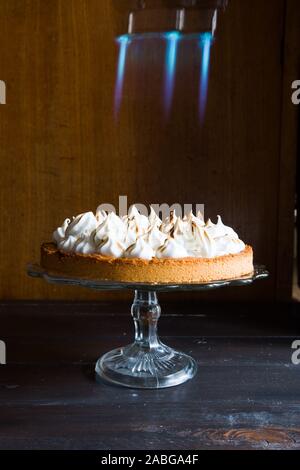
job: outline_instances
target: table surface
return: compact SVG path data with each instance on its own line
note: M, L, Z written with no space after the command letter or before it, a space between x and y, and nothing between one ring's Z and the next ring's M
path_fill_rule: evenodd
M178 387L159 390L136 390L95 383L93 371L95 361L103 353L115 347L131 342L133 330L128 303L0 303L0 339L6 341L7 365L0 365L0 449L144 449L300 449L300 365L294 365L291 360L293 340L300 338L300 308L298 304L278 305L201 304L197 302L172 304L165 301L159 327L161 339L171 346L191 354L197 361L199 369L194 379Z

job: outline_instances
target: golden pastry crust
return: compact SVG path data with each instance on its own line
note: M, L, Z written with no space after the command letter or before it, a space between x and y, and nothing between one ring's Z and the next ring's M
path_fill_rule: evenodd
M145 260L138 258L121 258L105 257L99 254L93 254L87 255L60 251L54 243L44 243L41 248L41 265L50 273L97 280L104 280L143 283L200 283L237 278L253 272L253 249L248 244L242 252L213 258L186 258L178 259L170 258Z

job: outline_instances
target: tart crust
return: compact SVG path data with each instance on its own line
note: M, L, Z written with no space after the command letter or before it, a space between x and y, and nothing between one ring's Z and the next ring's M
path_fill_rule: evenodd
M44 243L41 248L41 264L49 273L66 275L86 279L143 283L200 283L237 278L253 272L253 249L248 244L242 252L213 258L195 258L191 257L179 259L170 258L146 260L137 258L122 258L104 257L99 254L93 254L87 255L60 251L54 243Z

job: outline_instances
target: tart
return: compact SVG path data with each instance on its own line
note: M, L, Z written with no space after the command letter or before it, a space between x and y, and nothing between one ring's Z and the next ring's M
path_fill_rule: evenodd
M107 213L98 208L96 213L88 212L66 220L53 233L53 242L43 243L41 249L41 266L50 273L95 280L141 283L205 283L214 281L238 278L253 273L253 249L241 240L232 228L224 225L219 215L216 225L210 219L205 223L201 214L179 217L173 212L163 222L151 207L150 216L143 215L133 206L126 216L120 217L113 213Z
M85 279L143 283L205 283L213 281L237 278L253 272L253 252L251 246L246 246L244 250L238 253L225 255L214 258L200 258L188 257L179 259L169 258L155 258L148 260L137 258L123 258L105 257L99 254L84 254L60 251L54 243L44 243L41 248L41 265L50 273L78 277Z

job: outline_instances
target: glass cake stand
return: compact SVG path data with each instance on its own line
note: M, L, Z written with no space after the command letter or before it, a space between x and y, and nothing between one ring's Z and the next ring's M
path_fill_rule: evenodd
M268 273L264 266L255 265L253 274L234 279L204 283L174 284L136 283L90 280L51 274L38 265L34 264L28 266L28 274L33 277L44 278L48 283L75 285L98 290L134 290L134 298L131 311L135 327L135 339L132 344L112 350L98 359L95 370L97 379L103 379L108 382L127 387L156 389L178 385L190 379L196 374L197 366L193 358L183 353L170 348L161 342L157 334L157 325L161 312L157 297L157 292L181 290L182 291L195 291L208 290L228 286L241 286L250 284L256 280L267 277Z

